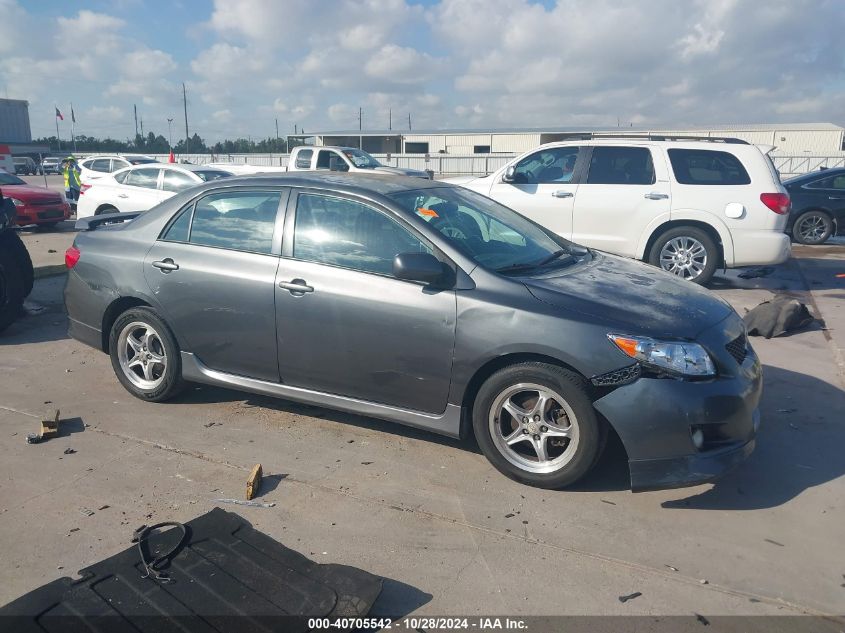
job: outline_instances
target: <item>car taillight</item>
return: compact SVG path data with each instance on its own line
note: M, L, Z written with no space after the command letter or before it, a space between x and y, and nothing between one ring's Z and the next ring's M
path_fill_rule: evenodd
M760 196L761 201L772 211L778 214L786 214L789 212L791 200L789 195L784 193L762 193Z
M65 257L65 264L68 269L72 269L78 262L81 256L81 252L74 246L72 246L66 250Z
M91 188L92 184L82 184L80 188L80 195L84 194L87 190Z

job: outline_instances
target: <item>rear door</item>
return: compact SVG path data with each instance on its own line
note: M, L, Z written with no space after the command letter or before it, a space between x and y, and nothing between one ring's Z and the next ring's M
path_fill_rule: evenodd
M668 169L661 153L646 145L630 146L601 145L592 147L587 172L578 189L574 204L572 240L577 243L601 250L629 257L636 257L640 238L647 226L657 217L663 215L668 219L671 206L671 194Z
M571 238L573 204L578 187L579 175L583 167L583 160L579 162L579 157L583 156L585 148L576 146L546 147L525 157L515 164L512 183L497 178L491 186L488 195L500 203L513 209L565 238Z
M195 354L204 365L215 370L274 382L278 382L274 288L281 234L276 231L280 202L286 199L288 190L246 188L212 192L187 205L163 232L144 259L144 273L153 296L157 298L184 351Z
M113 202L120 212L146 211L159 203L162 198L162 193L158 186L162 170L157 167L139 167L128 171L123 183L115 189L115 198Z

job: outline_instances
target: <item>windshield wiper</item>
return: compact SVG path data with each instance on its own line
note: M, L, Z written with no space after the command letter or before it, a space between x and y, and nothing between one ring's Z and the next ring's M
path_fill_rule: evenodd
M559 250L555 251L537 262L525 263L519 263L506 266L496 269L496 272L515 272L525 270L529 270L541 267L559 258L563 255L568 255L567 263L574 261L574 259L568 251L564 249Z

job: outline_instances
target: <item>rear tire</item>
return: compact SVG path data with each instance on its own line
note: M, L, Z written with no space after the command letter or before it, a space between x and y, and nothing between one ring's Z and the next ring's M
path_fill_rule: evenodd
M34 270L30 256L24 243L15 232L8 231L0 235L0 249L7 249L14 253L16 258L23 284L23 296L24 300L31 293L34 282Z
M818 245L827 241L833 233L834 226L831 217L826 213L822 211L811 210L803 213L797 217L793 224L792 231L793 237L797 242L807 245Z
M23 300L26 295L25 291L25 281L20 259L16 249L10 248L8 240L4 238L0 244L0 333L15 321L21 312Z
M647 262L681 278L702 285L711 280L719 264L720 254L716 243L710 235L702 229L692 226L680 226L664 232L655 240L648 254Z
M114 372L125 388L134 396L144 401L161 402L173 398L184 388L181 372L180 351L174 335L156 311L148 307L139 306L127 310L116 319L110 331L109 352Z
M587 393L587 385L579 375L557 366L538 362L526 362L503 368L488 378L477 394L473 408L473 429L481 450L495 468L510 478L532 486L549 489L559 489L573 484L584 476L598 460L603 444L603 435L599 421Z
M117 208L109 205L109 206L102 207L96 210L94 216L99 215L115 213L119 212Z

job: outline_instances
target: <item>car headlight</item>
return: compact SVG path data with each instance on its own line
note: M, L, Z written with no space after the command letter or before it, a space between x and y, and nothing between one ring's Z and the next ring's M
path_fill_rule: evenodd
M19 199L11 198L12 197L8 198L15 206L16 207L24 207L25 203Z
M673 342L661 341L645 337L638 337L612 334L608 334L608 338L625 354L647 366L678 375L700 377L716 375L715 367L711 358L704 348L700 344L689 342Z

